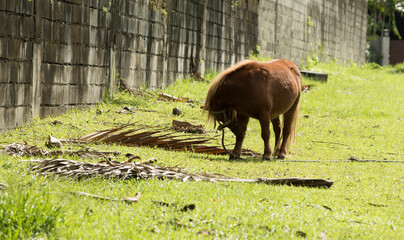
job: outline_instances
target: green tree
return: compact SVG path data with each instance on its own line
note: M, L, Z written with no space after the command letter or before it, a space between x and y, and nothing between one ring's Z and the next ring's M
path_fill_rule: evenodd
M396 21L396 14L399 13L402 17L404 14L404 0L368 0L368 32L367 36L371 39L375 38L378 34L382 35L385 28L389 29L400 39L402 38L397 28Z

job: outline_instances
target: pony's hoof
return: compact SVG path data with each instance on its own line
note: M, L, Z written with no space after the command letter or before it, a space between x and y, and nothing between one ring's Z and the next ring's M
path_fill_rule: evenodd
M274 159L272 158L264 158L263 156L262 161L272 161Z
M229 160L243 159L241 157L233 154L232 154L230 155L229 156Z
M277 158L281 160L284 160L285 159L285 155L278 155L278 157Z

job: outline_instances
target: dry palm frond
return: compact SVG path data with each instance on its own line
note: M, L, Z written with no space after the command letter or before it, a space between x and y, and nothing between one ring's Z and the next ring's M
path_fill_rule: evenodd
M49 152L49 151L44 150L36 146L31 146L26 143L27 142L21 143L16 143L18 142L7 145L3 145L3 152L4 152L9 155L18 157L25 156L31 157L32 156L45 156L50 153Z
M67 140L59 139L61 143L65 142L92 143L99 142L109 144L116 144L128 146L144 146L162 148L162 149L180 151L192 151L196 153L203 153L221 155L228 154L221 147L204 145L212 139L205 137L186 137L183 135L175 135L175 133L171 132L167 129L155 129L147 130L144 128L130 128L134 125L124 125L119 127L96 132L74 140ZM249 150L243 150L242 153L247 156L253 157L260 156L259 153Z
M287 185L296 186L319 187L331 187L334 182L321 179L293 178L272 179L268 178L248 179L243 179L227 177L219 174L201 173L190 173L178 167L169 167L155 166L139 163L122 163L114 161L108 161L105 163L91 163L75 161L64 159L54 159L48 160L32 160L37 163L31 167L31 170L43 175L47 175L54 174L67 177L81 178L102 177L124 179L161 179L159 180L173 179L185 181L189 180L194 181L219 181L234 182L257 183L262 183L274 185Z
M105 163L92 163L76 161L64 159L53 159L49 160L43 159L45 160L33 160L37 163L30 169L43 175L55 174L67 177L81 178L90 177L109 177L121 179L175 179L184 181L191 180L195 181L208 180L214 180L214 177L207 174L195 174L189 173L180 168L174 167L166 167L154 166L138 163L122 163L115 161L108 161Z
M40 156L44 157L48 156L49 157L54 156L52 157L64 155L73 156L85 157L94 158L104 158L111 155L116 156L122 154L119 152L90 150L88 148L75 151L73 150L56 150L52 151L43 149L36 146L31 146L26 143L20 144L22 143L11 143L13 144L3 146L4 150L2 151L9 155L14 156L20 157L24 156L29 157Z

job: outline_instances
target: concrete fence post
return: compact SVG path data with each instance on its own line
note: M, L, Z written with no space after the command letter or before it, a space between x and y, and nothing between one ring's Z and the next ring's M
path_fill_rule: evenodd
M41 40L42 32L42 0L36 0L34 4L35 33L35 38L33 44L33 54L32 63L33 67L32 72L32 107L31 105L32 111L32 117L38 117L40 114L41 100L42 102L41 91L41 73L42 51L42 38Z
M116 90L116 84L115 80L117 72L116 69L116 34L118 26L119 10L119 6L120 8L121 4L120 0L111 0L111 12L110 10L111 17L111 21L109 34L107 42L107 51L109 51L109 69L107 89L109 98L112 98ZM99 3L101 9L101 3Z
M381 61L381 65L384 66L389 65L390 62L389 61L390 55L389 57L390 47L390 40L389 31L388 29L384 29L383 32L381 39L380 52L382 57Z
M200 69L202 76L206 73L206 40L207 36L206 31L207 31L208 11L207 7L208 3L208 0L204 0L203 20L202 23L202 31L201 36L202 34L201 41L201 46L199 55L202 61L198 61L200 62Z

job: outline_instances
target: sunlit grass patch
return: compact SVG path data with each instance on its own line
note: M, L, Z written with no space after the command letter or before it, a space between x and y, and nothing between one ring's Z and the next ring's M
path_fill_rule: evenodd
M296 177L319 178L335 181L331 189L324 189L241 183L190 182L151 180L121 180L102 178L76 180L57 177L41 178L27 170L32 163L20 161L31 159L0 154L0 182L9 186L0 192L2 221L1 238L128 239L202 239L207 238L230 239L247 238L255 239L276 238L285 239L305 237L311 239L401 239L404 230L402 218L404 195L403 160L404 75L400 67L385 67L327 64L314 65L311 70L330 74L327 83L304 78L303 85L311 85L310 89L302 94L296 142L287 161L262 162L260 158L247 158L243 160L229 160L227 156L215 156L190 152L178 152L148 147L130 147L117 144L63 144L62 150L92 149L102 151L114 151L122 153L112 159L122 162L128 159L125 154L129 153L144 160L156 157L158 165L182 167L189 172L218 173L228 176L251 179ZM206 123L206 116L200 108L210 83L217 73L209 73L203 77L208 81L202 82L186 78L166 88L146 93L142 96L133 96L126 92L117 93L114 98L85 110L72 110L60 116L52 116L45 119L34 119L21 128L3 132L1 143L24 142L51 150L46 145L49 135L62 139L75 139L94 132L133 123L146 128L151 127L169 128L173 119L204 125L208 132L207 136L212 138L218 135L213 129L213 123ZM250 120L244 147L261 152L263 147L258 120ZM72 194L75 190L116 199L121 199L141 192L140 201L132 204L108 201ZM195 103L161 101L157 99L159 93L194 99ZM397 161L393 162L346 162L352 156L359 159ZM79 161L96 162L101 159L65 156L61 157ZM234 137L231 132L226 130L226 144L234 143ZM182 114L178 116L172 114L173 107L181 108ZM210 143L220 145L220 138L214 138ZM193 210L183 210L186 205L196 205ZM124 107L131 108L132 112L122 113ZM307 160L302 162L291 162L295 160Z

